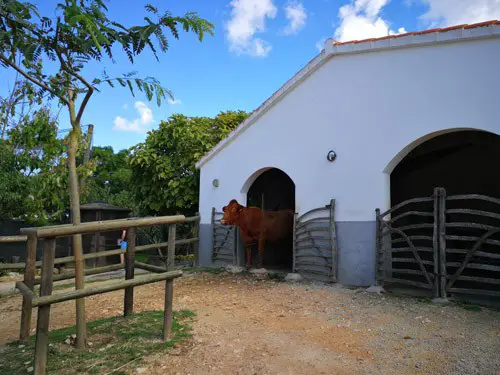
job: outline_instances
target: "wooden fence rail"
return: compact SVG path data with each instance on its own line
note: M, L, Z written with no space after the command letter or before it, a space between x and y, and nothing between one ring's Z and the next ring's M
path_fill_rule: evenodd
M463 294L499 297L500 271L500 199L476 194L447 196L445 188L435 188L433 196L412 199L402 202L383 213L376 209L377 226L376 231L376 264L375 269L376 283L382 286L386 283L404 284L431 290L434 298L447 298L449 294Z
M38 313L36 331L35 360L34 373L38 375L45 374L48 345L48 331L50 316L50 309L52 304L70 300L83 301L84 297L124 289L124 317L130 316L133 312L134 287L165 280L165 303L163 339L167 340L171 332L172 318L173 280L183 275L181 270L174 271L175 248L179 245L194 243L198 243L198 230L194 230L196 237L185 239L176 239L176 225L190 222L199 223L199 216L189 218L180 215L174 216L123 219L95 222L89 222L76 225L66 225L21 229L22 236L8 236L0 237L0 242L27 242L26 263L2 264L0 269L24 268L24 280L16 283L17 288L23 296L20 330L20 339L26 341L29 337L32 308L37 307ZM117 229L128 229L127 249L118 249L90 254L80 255L79 259L84 260L121 254L125 254L125 264L118 264L91 269L83 269L84 262L75 262L75 271L67 274L53 275L53 265L75 261L75 256L55 258L55 241L57 237L80 235L95 232L111 231ZM107 282L95 287L76 286L75 290L52 295L53 281L75 278L77 274L91 275L125 268L125 280ZM136 246L136 238L137 228L156 225L168 225L168 242ZM135 253L159 248L167 248L166 268L135 262ZM76 317L77 335L83 336L76 339L85 345L85 325L86 327L84 304L77 304ZM39 238L44 241L42 260L36 263L36 249ZM143 269L154 273L135 277L135 268ZM40 293L37 297L33 287L40 283ZM41 277L35 277L36 267L41 267Z

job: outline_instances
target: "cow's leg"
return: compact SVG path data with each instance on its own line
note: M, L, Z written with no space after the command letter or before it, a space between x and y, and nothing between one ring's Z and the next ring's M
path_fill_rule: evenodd
M263 262L263 257L265 240L264 236L261 235L259 238L258 243L258 251L259 255L258 259L258 263L257 267L260 268L262 268Z

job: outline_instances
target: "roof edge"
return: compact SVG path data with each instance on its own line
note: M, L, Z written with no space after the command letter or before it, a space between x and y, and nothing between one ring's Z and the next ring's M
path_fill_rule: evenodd
M418 32L411 32L403 34L391 35L385 37L346 42L337 42L330 38L325 43L325 48L282 86L257 108L252 113L249 117L208 152L194 165L199 169L229 144L240 134L250 126L280 100L285 97L288 93L333 56L371 52L394 49L458 42L496 37L500 37L500 21L494 20L474 24L453 26L441 29L435 29Z
M295 87L305 79L314 71L320 67L325 61L326 54L325 50L323 50L311 60L300 70L256 109L252 113L251 115L207 153L195 164L196 168L199 169L223 149L228 144L251 125L276 103Z

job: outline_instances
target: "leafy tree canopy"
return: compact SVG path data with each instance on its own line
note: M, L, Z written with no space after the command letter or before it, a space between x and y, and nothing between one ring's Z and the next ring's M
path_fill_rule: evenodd
M249 115L242 111L229 111L221 113L214 118L206 117L188 117L181 114L173 114L167 121L161 122L159 128L150 132L146 140L133 148L130 160L132 168L132 181L131 186L136 199L144 213L156 213L164 215L179 213L190 215L196 212L198 208L199 174L195 167L195 163L242 122Z
M88 201L103 201L110 204L129 208L136 212L136 205L130 187L132 172L131 168L128 162L129 154L129 150L122 150L115 153L110 145L105 147L93 147L91 157L95 164L95 169L87 184L85 193Z

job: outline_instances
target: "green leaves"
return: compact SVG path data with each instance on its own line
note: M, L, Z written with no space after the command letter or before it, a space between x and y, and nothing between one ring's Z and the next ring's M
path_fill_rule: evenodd
M55 12L48 17L39 15L37 9L34 5L17 0L2 0L0 7L0 64L5 67L9 67L21 72L43 90L67 105L67 93L69 88L81 94L90 96L95 86L105 82L114 87L112 80L86 79L80 74L85 65L93 61L102 61L106 56L114 63L115 45L122 48L132 65L137 57L148 48L158 61L157 51L166 52L169 47L167 31L175 38L179 38L179 26L185 31L195 33L201 42L206 33L213 35L213 24L201 18L194 12L188 12L182 17L175 17L168 11L161 14L155 6L148 4L144 9L156 18L144 17L144 24L127 27L109 18L107 8L102 0L68 0L57 4ZM158 105L171 93L152 77L141 79L119 78L112 79L123 87L127 87L134 96L134 87L144 94L148 100L156 99ZM60 64L58 72L48 74L42 62L47 60L56 61ZM15 56L22 56L22 64L18 64Z
M199 173L195 167L195 162L242 122L248 115L242 111L228 111L220 114L214 118L204 117L189 117L179 114L172 115L167 121L160 124L159 129L150 132L145 142L137 145L131 150L130 163L132 170L131 185L136 201L140 203L143 214L170 214L181 213L189 215L195 213L198 205Z

